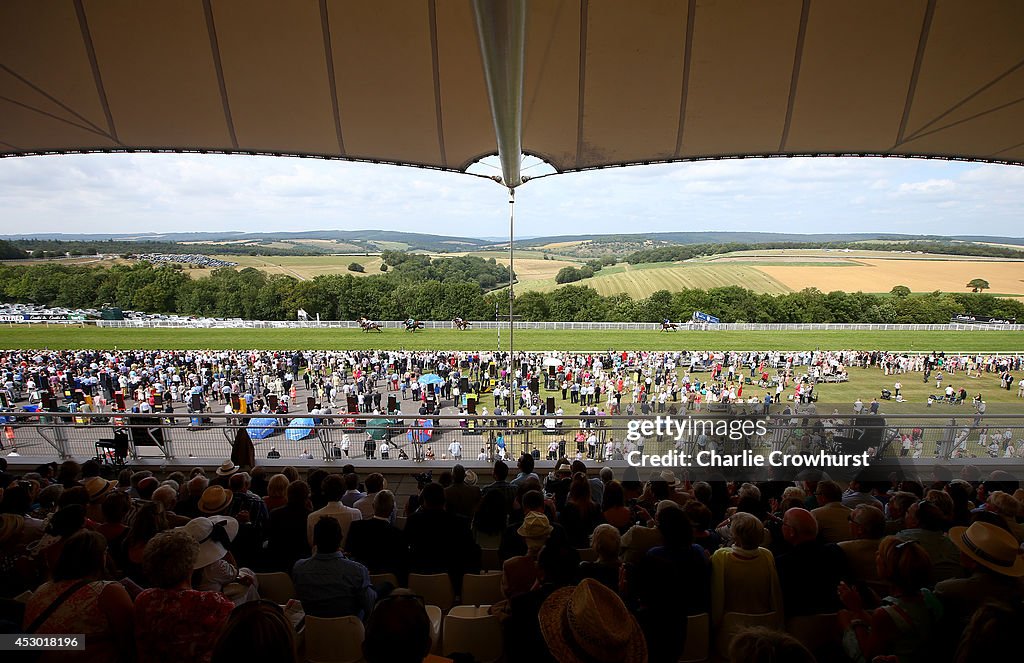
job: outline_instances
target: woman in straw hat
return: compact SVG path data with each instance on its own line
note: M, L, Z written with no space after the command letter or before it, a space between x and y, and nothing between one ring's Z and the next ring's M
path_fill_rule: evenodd
M553 529L546 515L534 511L526 514L522 525L517 529L517 533L524 539L527 547L527 554L513 557L505 561L503 565L501 585L504 596L509 599L529 591L538 580L537 558Z
M596 580L587 578L575 587L566 587L553 592L541 606L538 617L542 634L553 658L560 663L645 663L648 659L646 641L638 624L617 594Z

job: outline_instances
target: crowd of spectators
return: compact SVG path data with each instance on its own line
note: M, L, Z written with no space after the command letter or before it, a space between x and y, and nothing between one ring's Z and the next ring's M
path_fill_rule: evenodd
M403 590L411 573L448 573L455 596L461 595L463 574L480 572L491 555L501 564L501 597L488 610L501 621L506 661L677 661L685 646L687 618L706 613L722 654L735 660L870 661L881 655L903 662L975 661L996 642L1009 642L1024 624L1024 492L1013 477L998 471L985 478L969 466L962 476L851 481L846 487L817 474L795 482L730 483L684 482L665 470L643 482L634 468L617 479L609 467L592 476L583 462L562 460L548 476L539 476L530 455L523 455L514 471L498 460L488 482L457 464L434 480L421 476L419 490L399 501L381 474L359 475L352 465L335 474L315 468L302 477L293 467L274 475L225 462L215 471L174 472L162 478L147 470L110 475L111 467L70 461L16 477L0 466L0 582L3 598L31 590L21 614L11 617L11 600L3 601L7 631L41 634L83 633L89 646L76 660L103 661L237 660L238 651L274 652L280 661L296 660L295 636L289 610L262 599L256 573L280 571L290 574L303 614L315 617L353 616L365 623L364 651L368 661L422 660L431 649L429 627L421 633L423 607ZM785 634L798 619L831 614L829 637L804 644ZM740 629L736 615L761 615L760 629ZM370 579L392 573L395 581Z

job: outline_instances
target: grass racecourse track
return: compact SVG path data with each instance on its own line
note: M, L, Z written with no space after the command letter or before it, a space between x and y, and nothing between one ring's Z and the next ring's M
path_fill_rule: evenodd
M303 350L390 349L423 350L492 350L498 347L496 330L429 329L412 333L399 329L386 329L379 333L365 333L358 329L145 329L99 328L92 326L40 325L0 325L0 349L299 349ZM622 331L516 330L514 336L516 350L533 351L675 350L743 350L880 349L889 351L1011 353L1024 353L1024 333L1008 331L882 331L798 331L776 332L746 331ZM501 330L501 348L508 349L508 328Z

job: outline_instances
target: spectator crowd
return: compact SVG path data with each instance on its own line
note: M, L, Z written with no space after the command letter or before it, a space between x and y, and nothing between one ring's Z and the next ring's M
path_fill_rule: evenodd
M86 634L85 652L50 654L52 660L157 661L297 660L296 627L303 619L352 616L364 625L363 653L367 661L421 661L434 653L469 661L461 651L438 651L422 599L405 590L419 574L443 574L456 601L472 592L467 574L500 570L500 582L485 611L501 625L504 661L678 661L696 631L686 624L705 618L714 650L733 661L978 661L1017 650L1024 606L1024 491L1012 475L966 466L959 477L937 467L933 476L854 480L844 486L813 472L794 482L689 482L663 470L642 479L634 467L617 478L610 467L593 474L582 461L561 458L545 477L537 473L532 455L522 455L513 468L499 459L487 480L458 464L436 477L420 475L417 490L400 501L379 472L361 476L351 464L338 473L312 468L303 476L291 466L276 474L226 461L213 472L201 468L159 476L150 471L114 470L95 461L44 465L17 477L0 461L0 586L7 632ZM272 571L289 574L296 600L280 605L264 596L277 594L259 580Z

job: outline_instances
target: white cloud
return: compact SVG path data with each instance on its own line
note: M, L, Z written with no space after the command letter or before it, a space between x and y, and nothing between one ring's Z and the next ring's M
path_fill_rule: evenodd
M104 232L240 230L258 232L293 230L374 228L471 236L501 236L507 232L507 191L488 179L421 169L307 159L213 155L137 155L76 155L1 159L0 167L0 234L14 234L30 229L40 232ZM522 235L715 230L801 232L842 232L967 233L1019 236L1024 198L1024 168L921 160L858 158L780 158L713 161L610 169L539 178L519 188L516 199L516 229ZM480 173L496 172L486 161L474 168Z

